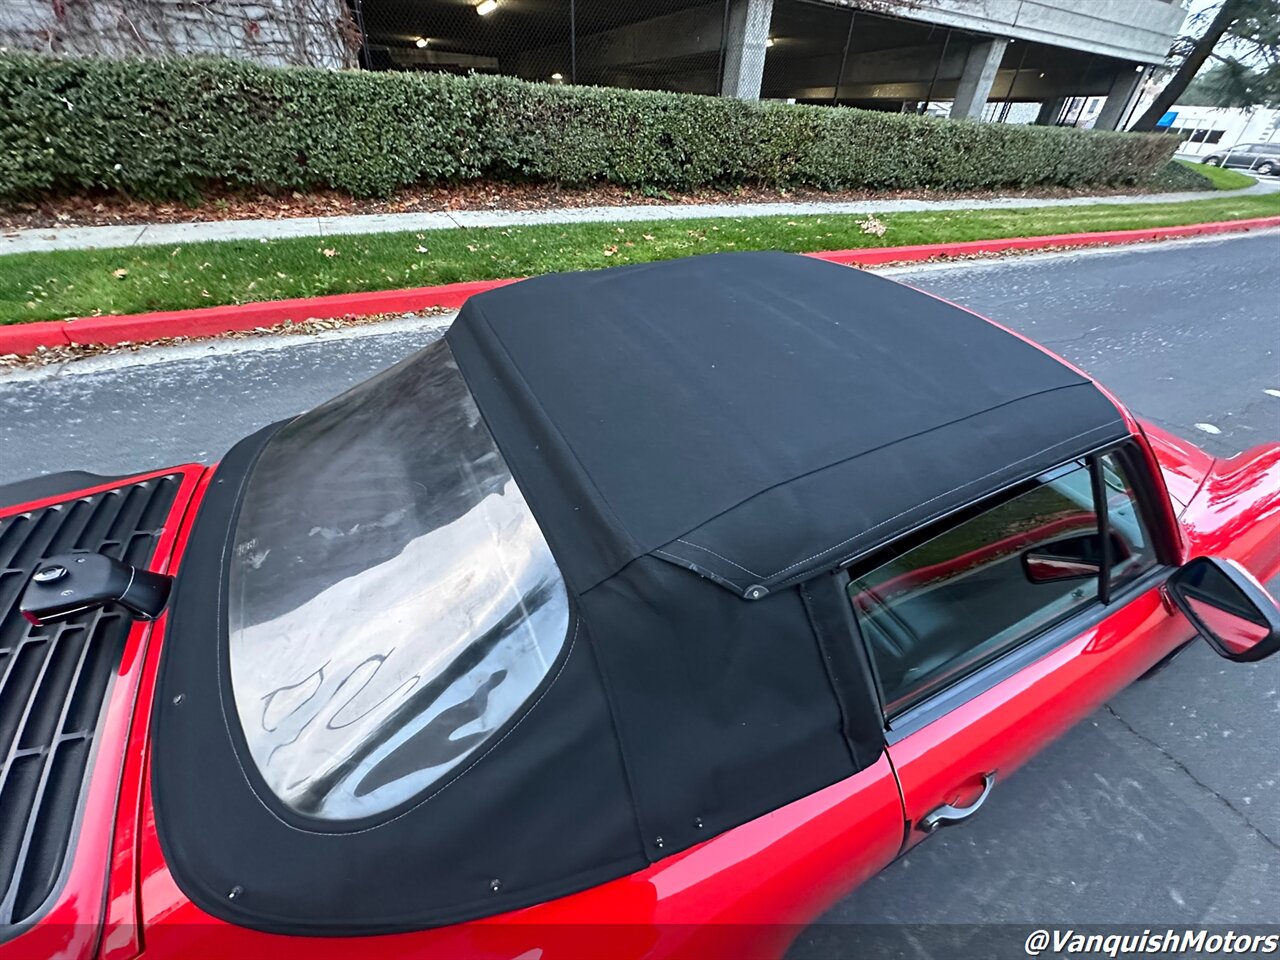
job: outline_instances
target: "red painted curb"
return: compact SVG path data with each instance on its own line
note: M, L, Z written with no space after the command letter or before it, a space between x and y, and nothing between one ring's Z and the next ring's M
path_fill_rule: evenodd
M30 354L40 348L92 343L109 345L182 336L195 337L259 328L285 322L459 307L469 296L518 281L513 278L371 292L132 315L95 317L0 326L0 354ZM1016 250L1105 245L1240 231L1280 226L1280 216L1167 227L850 250L818 252L805 255L835 263L866 266Z
M0 326L0 354L15 354L22 355L36 352L40 347L66 346L69 342L64 332L69 323L61 321L43 321L41 322L23 323Z
M942 256L956 256L1053 247L1077 247L1126 243L1248 230L1264 227L1280 226L1280 216L1155 228L957 242L953 243L831 251L807 254L815 258L843 264L875 265L893 262L914 262Z
M457 308L473 294L511 283L514 279L472 281L428 287L380 291L134 315L81 318L54 325L61 328L67 344L108 344L180 336L208 336L231 331L249 330L284 322L413 311L433 307ZM5 330L0 328L0 352L5 352Z

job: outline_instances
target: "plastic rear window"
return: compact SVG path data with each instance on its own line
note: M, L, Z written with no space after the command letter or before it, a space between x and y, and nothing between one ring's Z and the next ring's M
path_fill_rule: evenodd
M548 548L443 339L413 357L290 423L271 438L250 475L235 532L229 580L230 671L235 703L252 759L277 798L294 811L330 821L381 815L444 781L468 762L530 699L564 646L569 620L566 588Z

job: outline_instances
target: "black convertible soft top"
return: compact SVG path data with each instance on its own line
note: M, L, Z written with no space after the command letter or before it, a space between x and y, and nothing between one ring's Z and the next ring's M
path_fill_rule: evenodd
M179 574L155 702L152 774L159 837L176 882L201 908L234 922L277 932L330 935L408 930L482 917L560 896L626 874L840 780L874 764L884 749L884 721L840 566L922 524L1128 435L1115 405L1090 381L1039 349L962 309L882 278L800 256L753 252L529 279L470 299L446 336L454 357L563 574L571 613L565 645L540 686L476 756L447 780L364 822L322 821L280 804L249 756L229 683L226 570L246 479L274 427L242 442L224 459L203 503ZM367 444L388 443L373 424Z
M447 336L499 446L533 505L570 583L584 593L641 556L659 557L695 571L751 600L828 569L929 520L1124 431L1117 409L1091 382L1036 347L971 313L892 281L803 256L747 252L541 277L471 298Z

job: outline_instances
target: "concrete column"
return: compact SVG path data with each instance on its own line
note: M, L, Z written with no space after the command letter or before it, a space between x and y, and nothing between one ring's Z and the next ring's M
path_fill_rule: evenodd
M1066 97L1053 97L1042 102L1035 121L1035 125L1054 125L1061 114L1066 101Z
M1106 98L1094 124L1094 130L1115 130L1124 119L1128 110L1137 94L1145 71L1129 67L1121 71L1113 80Z
M758 100L760 96L766 49L772 13L773 0L732 0L729 10L722 91L723 96L749 100Z
M980 119L989 96L1008 41L1000 38L976 41L968 50L950 115L954 119Z

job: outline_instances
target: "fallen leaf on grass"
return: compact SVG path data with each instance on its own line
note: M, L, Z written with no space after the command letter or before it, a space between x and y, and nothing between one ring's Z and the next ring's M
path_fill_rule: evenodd
M879 237L884 235L887 229L886 224L878 218L873 215L868 215L866 219L861 221L855 221L863 233L873 235Z

